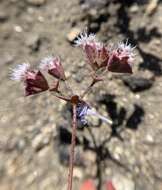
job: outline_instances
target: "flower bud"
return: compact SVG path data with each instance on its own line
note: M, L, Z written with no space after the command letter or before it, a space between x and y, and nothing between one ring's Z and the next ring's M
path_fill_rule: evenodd
M107 67L109 71L113 72L122 73L127 73L132 74L132 62L133 64L135 54L133 53L133 49L135 49L131 47L129 43L129 46L126 42L126 44L122 43L119 43L117 49L116 48L113 52L112 50L111 58L110 56Z
M49 87L47 82L45 78L41 72L39 71L35 71L31 70L30 65L26 63L20 65L18 65L17 68L13 69L13 71L11 75L11 78L12 80L21 81L24 83L25 87L25 95L27 96L35 94L48 90Z
M75 42L77 46L81 46L83 49L86 55L88 63L89 63L93 70L97 70L102 67L106 67L108 59L109 59L109 52L107 48L101 43L100 43L95 39L95 35L91 34L89 35L86 33L82 33L78 39Z
M44 58L41 62L40 65L40 69L47 71L49 74L57 78L57 79L66 80L66 79L63 67L59 58L57 57L46 57L48 58Z

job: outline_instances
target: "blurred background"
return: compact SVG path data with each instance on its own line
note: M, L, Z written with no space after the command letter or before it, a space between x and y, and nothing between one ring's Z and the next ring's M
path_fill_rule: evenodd
M23 98L23 87L9 79L10 68L14 68L18 64L25 62L32 62L33 68L37 66L42 58L52 54L61 56L66 73L71 85L76 92L85 88L85 83L89 84L88 79L81 83L85 78L86 69L85 59L80 49L74 47L74 41L80 32L87 28L89 32L95 33L99 40L106 43L123 41L128 40L136 49L136 57L133 68L134 72L132 76L109 74L106 81L102 84L97 84L92 92L86 99L98 112L114 120L111 127L96 118L92 119L88 127L79 126L77 133L76 158L74 172L74 189L78 189L83 180L90 178L94 180L99 190L104 190L104 182L108 179L112 180L117 190L162 190L162 184L162 59L162 1L154 0L59 0L0 0L0 190L65 190L67 185L68 163L71 134L71 107L48 93L43 93L35 96Z

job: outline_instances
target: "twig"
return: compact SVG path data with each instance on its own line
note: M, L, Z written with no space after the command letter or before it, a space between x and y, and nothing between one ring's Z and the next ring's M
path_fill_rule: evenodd
M76 110L76 104L73 104L73 114L72 129L72 135L71 144L70 159L69 167L68 182L68 189L66 190L72 190L73 173L74 163L74 150L76 142L76 131L77 125Z

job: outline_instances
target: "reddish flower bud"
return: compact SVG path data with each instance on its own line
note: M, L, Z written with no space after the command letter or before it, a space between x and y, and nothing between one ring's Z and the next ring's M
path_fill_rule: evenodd
M113 51L112 52L111 56L108 62L108 67L107 65L108 70L112 72L123 73L127 73L132 74L132 62L133 64L135 54L133 52L134 47L133 49L130 45L128 45L123 43L119 43L117 49Z
M66 79L63 67L59 58L57 57L46 57L48 58L44 58L41 62L40 65L40 69L47 71L48 71L49 74L57 78L57 79L66 80Z
M88 62L94 70L96 70L107 65L107 62L109 58L109 52L107 48L101 43L97 42L95 38L95 35L91 34L90 33L89 37L87 33L82 33L79 38L75 41L77 45L82 47L86 55Z
M35 94L48 90L48 84L45 78L40 71L34 71L30 69L30 65L26 63L23 64L19 65L18 64L17 68L13 69L13 71L11 77L12 80L21 81L23 81L25 85L25 94L26 96Z

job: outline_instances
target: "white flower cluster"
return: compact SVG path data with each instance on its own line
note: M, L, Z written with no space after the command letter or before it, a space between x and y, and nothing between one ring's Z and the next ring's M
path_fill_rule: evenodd
M25 78L26 74L29 70L30 68L30 64L28 63L25 63L17 65L17 67L11 70L12 72L10 76L11 79L17 81L23 81Z

